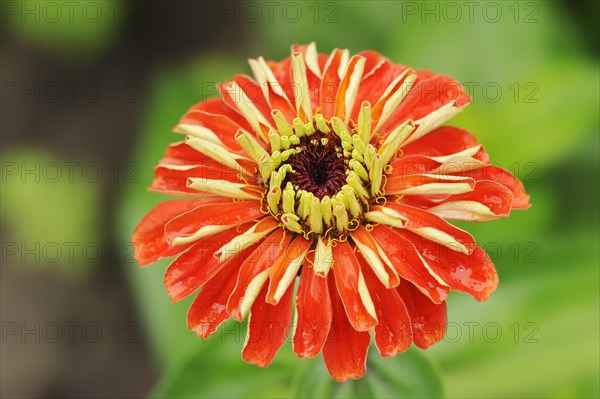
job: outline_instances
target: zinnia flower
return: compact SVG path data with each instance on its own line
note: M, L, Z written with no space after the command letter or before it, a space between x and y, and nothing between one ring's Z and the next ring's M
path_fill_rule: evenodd
M462 110L471 100L459 83L452 78L395 64L374 51L366 51L350 57L348 50L335 49L330 55L318 54L313 44L292 47L292 56L280 62L266 61L261 57L249 61L255 80L243 74L219 86L221 97L198 102L184 115L174 131L186 135L185 141L170 145L155 171L151 190L189 196L160 203L141 222L133 236L137 260L143 265L179 254L167 269L163 283L174 302L199 290L187 316L188 327L202 337L208 337L229 317L241 322L249 314L248 331L242 354L243 360L267 367L291 332L294 352L301 358L322 354L330 375L338 381L364 376L366 358L372 335L381 356L394 357L412 344L424 349L443 338L447 320L445 301L451 289L468 293L479 301L486 300L496 288L499 280L490 258L469 233L452 225L447 220L486 221L508 216L511 210L530 207L523 185L509 172L490 164L488 155L470 132L442 124Z

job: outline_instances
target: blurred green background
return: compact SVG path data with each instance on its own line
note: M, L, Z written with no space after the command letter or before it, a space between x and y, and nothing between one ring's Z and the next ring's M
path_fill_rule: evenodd
M429 397L599 397L599 113L600 84L598 62L600 3L559 1L432 2L410 1L141 2L75 1L72 17L62 2L4 1L2 5L2 276L2 346L0 375L3 397ZM287 343L267 370L245 364L240 358L245 326L231 322L206 343L185 328L185 315L192 298L172 305L161 283L167 260L140 270L132 260L129 242L132 231L144 214L166 197L147 191L154 167L167 144L181 138L169 132L185 110L199 100L217 95L213 84L230 79L234 73L251 73L245 60L259 56L276 60L288 56L290 44L313 42L322 53L337 48L376 50L399 63L452 76L464 83L474 102L451 123L475 133L490 154L493 162L514 172L525 184L533 207L503 220L481 224L463 224L489 252L497 267L501 284L490 300L480 304L465 295L453 293L448 302L449 325L446 339L425 352L414 349L391 360L370 356L367 377L357 382L335 384L327 376L321 359L298 360ZM104 336L98 343L78 334L74 341L50 343L43 326L64 322L97 323ZM40 340L21 331L41 323ZM77 243L73 256L67 256L65 243ZM65 162L75 162L73 178L67 175ZM50 176L52 163L60 166L61 177ZM65 88L76 87L71 97Z

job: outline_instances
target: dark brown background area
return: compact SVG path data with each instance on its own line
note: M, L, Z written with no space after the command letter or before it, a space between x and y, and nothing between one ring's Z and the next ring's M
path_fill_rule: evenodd
M93 103L79 100L50 103L31 95L23 102L16 96L3 101L0 121L2 150L32 144L45 148L65 159L97 162L107 171L114 162L127 162L135 139L140 130L140 118L147 103L149 80L154 67L200 56L205 51L218 48L234 51L250 39L250 30L242 23L225 25L215 20L201 21L202 3L189 1L135 1L130 3L132 17L118 27L118 39L98 55L85 59L77 59L68 54L54 52L17 34L6 24L2 24L0 45L1 57L0 69L3 82L17 82L31 89L36 82L96 82L103 88L109 87L115 82L135 82L135 92L131 92L132 102L115 101L108 95ZM35 333L28 335L27 342L15 345L3 344L0 367L2 397L141 397L147 394L158 378L157 368L152 359L143 331L136 331L134 343L102 338L97 344L76 338L72 343L35 342ZM27 322L28 329L37 322L44 326L87 320L100 324L104 335L113 334L113 325L139 327L139 321L123 272L124 266L114 262L104 262L94 269L94 275L83 282L66 280L48 268L40 267L41 272L30 273L9 262L1 266L1 312L3 321ZM110 181L103 181L101 211L103 247L108 247L117 235L115 229L115 208L122 185ZM10 241L11 227L2 224L3 241Z

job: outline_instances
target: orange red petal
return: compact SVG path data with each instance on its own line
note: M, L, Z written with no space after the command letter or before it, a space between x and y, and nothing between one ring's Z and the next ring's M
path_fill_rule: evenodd
M207 237L196 242L186 251L174 260L168 267L164 277L164 285L173 302L177 302L195 291L203 285L219 271L224 265L214 254L222 245L240 233L233 228L214 236Z
M194 300L188 311L187 318L188 328L193 331L199 336L203 338L207 338L216 331L219 326L230 317L226 310L227 300L234 288L239 268L245 256L255 249L255 245L246 249L238 256L231 257L222 267L203 287Z
M329 333L331 327L332 317L332 307L331 300L327 278L320 277L309 268L305 268L300 277L300 281L296 298L296 316L295 329L293 339L293 348L295 353L301 358L312 358L318 355L321 351Z
M164 227L164 232L167 240L170 242L177 238L184 238L192 236L203 227L212 226L232 226L239 225L252 220L260 218L263 214L260 209L260 201L241 201L239 202L230 202L218 204L208 204L199 206L169 221Z
M224 180L237 183L243 182L239 177L239 172L219 164L216 166L214 161L212 165L207 163L200 165L193 165L181 167L177 167L172 165L160 165L156 167L154 172L155 176L149 189L155 191L171 194L197 194L198 191L187 186L187 182L189 178L197 178L219 180Z
M452 126L441 126L422 137L401 147L405 155L443 156L457 153L476 146L479 144L475 136L463 129ZM489 155L483 151L474 157L484 162L489 162Z
M220 165L210 158L187 145L184 141L170 144L165 151L164 157L160 160L159 164L176 165L202 165L206 164L211 165Z
M327 368L330 374L336 381L341 382L351 379L357 379L362 377L366 371L366 359L370 342L370 336L368 332L355 330L349 321L345 311L344 306L338 294L333 275L331 273L327 276L332 306L332 324L326 341L323 347L323 357Z
M312 242L301 237L296 237L285 249L282 254L272 266L270 274L270 280L268 288L267 301L272 304L276 304L284 291L286 291L288 286L292 283L296 276L298 271L304 262L305 257L311 246Z
M199 111L215 115L223 115L239 126L248 131L251 130L251 127L242 115L237 110L237 108L231 107L221 98L209 98L194 105L188 112Z
M418 290L415 286L407 282L399 285L397 289L410 317L414 344L421 348L425 349L444 338L447 325L447 316L446 301L439 304L433 303L430 299Z
M385 138L385 132L389 133L397 126L410 119L416 121L439 109L444 105L452 103L458 108L463 107L470 102L470 98L460 83L450 77L443 75L436 75L424 78L422 74L420 75L412 89L404 100L393 113L381 129L382 134Z
M425 292L428 297L435 303L441 303L447 299L449 292L449 287L442 281L438 275L431 272L428 268L429 266L424 259L420 257L413 243L403 235L399 233L394 229L384 226L376 226L372 232L373 238L383 247L386 254L391 261L402 280L408 280Z
M357 258L348 242L339 242L332 250L333 258L334 262L333 267L336 288L343 304L347 317L353 328L359 331L367 331L376 325L377 321L371 298L365 283L363 273Z
M512 208L515 209L528 209L530 206L529 200L530 196L525 191L523 183L508 171L499 167L490 165L486 167L462 173L458 173L458 175L469 176L477 181L486 180L497 182L508 188L513 193Z
M387 194L392 195L447 195L472 191L475 186L475 180L467 177L461 179L457 179L453 176L449 177L445 175L433 174L415 174L413 175L399 175L388 178L385 188Z
M474 239L469 233L450 224L440 217L421 209L399 203L388 202L386 206L395 210L408 219L407 228L418 234L448 247L456 251L470 253L476 245Z
M176 248L174 251L169 251L169 243L164 233L165 225L173 219L200 206L213 203L223 203L224 199L203 198L198 199L182 199L166 201L161 203L151 210L142 220L136 228L132 237L132 242L135 252L135 259L143 266L156 261L160 258L174 255L185 249L185 247Z
M449 220L480 221L492 220L510 215L513 196L509 189L498 183L486 180L482 180L477 182L473 191L467 193L449 196L441 201L432 203L428 211Z
M291 328L292 304L294 291L293 286L289 287L278 303L274 306L264 301L267 293L267 288L265 285L252 307L249 321L246 342L242 351L242 358L246 361L262 367L267 367L271 362L280 348L286 340Z
M330 119L333 115L337 105L336 101L338 89L341 81L340 70L345 54L347 55L344 50L335 49L330 56L323 72L320 89L320 100L321 112L326 119Z
M481 247L476 246L470 255L454 252L440 245L424 239L416 235L409 232L403 232L403 235L409 239L414 244L421 255L427 262L431 269L445 281L449 285L451 289L469 294L479 301L487 300L491 294L498 287L498 276L495 268L488 254Z
M239 321L243 321L242 305L248 289L253 280L260 274L267 270L279 259L291 240L291 235L284 233L283 229L278 229L269 235L255 251L245 260L241 266L237 281L236 286L228 301L227 310L231 317ZM252 288L260 291L262 286Z
M408 311L396 289L388 289L382 285L373 272L365 265L364 260L359 257L368 287L374 302L379 322L374 329L374 340L381 356L386 357L392 357L399 353L406 351L412 343L412 333Z

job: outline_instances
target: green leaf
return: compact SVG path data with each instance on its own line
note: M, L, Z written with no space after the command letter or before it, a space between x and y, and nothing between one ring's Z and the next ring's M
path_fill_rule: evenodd
M244 332L243 324L230 323L220 329L208 343L197 338L197 346L203 349L193 351L191 355L179 365L166 374L151 397L158 398L204 398L227 397L262 398L274 398L289 397L290 387L293 381L295 364L290 353L279 353L270 367L265 369L245 362L241 359L241 351L243 343Z
M368 398L418 398L422 397L431 398L443 396L441 382L435 369L419 349L413 348L393 358L381 358L374 347L372 347L367 362L367 373L361 380L337 383L330 377L322 360L313 363L307 368L298 385L295 397Z
M324 364L322 357L300 360L291 352L291 345L286 344L269 367L264 369L244 362L240 355L243 339L239 324L231 323L207 343L203 343L204 349L197 351L166 375L153 394L153 398L204 398L227 397L264 398L323 398L433 398L442 396L441 382L434 368L418 349L414 348L393 358L381 358L373 347L367 362L367 374L361 380L338 383L330 377Z

